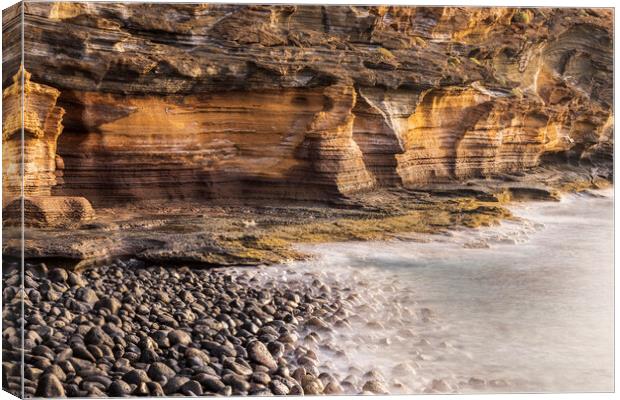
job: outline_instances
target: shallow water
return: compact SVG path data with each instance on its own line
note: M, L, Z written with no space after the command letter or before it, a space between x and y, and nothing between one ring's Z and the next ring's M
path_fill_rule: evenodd
M336 328L332 343L346 352L346 357L338 356L330 349L321 349L320 360L329 362L323 368L338 372L341 379L355 372L349 368L356 365L363 372L375 368L383 374L391 392L566 392L613 391L613 191L604 191L600 197L570 195L558 203L525 203L514 207L513 212L524 220L484 230L464 230L428 241L345 243L303 247L319 255L318 259L304 263L303 268L319 271L325 278L348 283L362 294L363 301L356 303L356 315L350 316L351 328Z

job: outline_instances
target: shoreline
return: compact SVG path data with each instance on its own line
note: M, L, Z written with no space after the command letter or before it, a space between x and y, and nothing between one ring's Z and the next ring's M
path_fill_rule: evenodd
M170 268L120 265L115 263L78 272L56 268L48 270L43 264L27 269L25 276L26 341L25 392L26 396L51 397L150 395L228 395L341 394L344 390L337 378L328 373L319 371L318 345L328 344L333 327L348 323L345 316L352 313L350 288L341 289L332 282L328 287L317 273L288 271L285 286L267 269L224 268L214 269ZM5 342L5 388L14 393L19 392L19 314L18 276L15 271L4 275L4 299L6 320L3 335ZM367 378L363 388L370 393L385 393L385 384Z
M40 265L30 265L26 272L25 291L27 317L26 344L26 394L48 396L158 395L261 394L378 394L406 392L446 393L452 391L454 385L441 379L434 380L423 387L412 388L397 377L386 377L377 369L363 370L347 359L347 350L334 341L334 331L362 323L370 327L380 326L384 321L360 318L379 294L365 289L363 299L359 287L367 287L368 283L327 278L315 270L299 269L297 265L252 268L234 267L202 268L149 266L135 259L128 262L119 260L80 271L72 271ZM5 312L18 319L19 293L15 271L3 274ZM8 359L18 354L19 335L16 318L3 331ZM482 380L473 376L470 381L462 382L458 390L502 389L506 383ZM410 313L408 318L426 322L433 319L433 311L424 307L419 309L414 299L410 309L398 311ZM419 366L415 362L394 367L394 374L405 376ZM5 381L14 392L18 368L8 368ZM332 363L337 360L350 366L346 373L337 372ZM425 358L423 342L416 357ZM325 352L335 357L322 358ZM405 337L410 334L403 326Z
M28 262L45 262L49 265L79 270L118 259L125 260L136 259L151 265L187 265L207 267L268 265L304 259L308 256L294 249L296 243L319 243L339 241L363 241L396 238L411 233L439 233L462 227L490 226L512 217L507 205L515 201L547 200L557 201L562 193L612 186L611 176L583 167L557 169L546 166L526 175L501 176L497 178L429 186L424 189L381 189L341 199L333 204L245 205L227 206L192 203L167 204L153 203L98 209L96 220L68 229L26 227L25 257ZM5 227L2 257L8 262L21 255L21 241L17 228Z

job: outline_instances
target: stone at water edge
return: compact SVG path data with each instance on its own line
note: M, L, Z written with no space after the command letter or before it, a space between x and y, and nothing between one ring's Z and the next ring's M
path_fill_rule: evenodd
M330 330L330 329L326 322L319 318L313 316L306 321L306 325L320 330Z
M322 384L320 380L318 379L312 379L307 382L307 383L303 385L304 394L309 395L315 395L322 394L324 389Z
M254 341L249 344L247 349L250 359L273 370L277 369L277 364L273 358L273 357L267 348L262 342L258 341Z
M365 383L362 389L366 391L370 392L374 394L388 394L388 390L387 389L383 383L377 380L370 380Z
M342 388L339 383L334 380L332 380L325 386L324 393L329 395L330 394L343 394L344 392Z

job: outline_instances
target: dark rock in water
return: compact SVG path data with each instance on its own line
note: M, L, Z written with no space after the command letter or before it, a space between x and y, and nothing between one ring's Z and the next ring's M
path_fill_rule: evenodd
M320 380L319 380L315 378L311 378L313 379L308 379L303 385L304 394L309 395L315 395L322 394L323 392L323 386Z
M250 359L273 370L277 369L277 364L273 358L273 357L267 348L262 342L258 341L252 341L248 346L247 351Z
M485 380L479 378L473 377L471 377L467 382L470 387L477 389L483 389L486 385L486 384Z
M388 391L384 384L380 381L376 380L370 380L365 383L362 389L365 391L371 392L375 394L388 394Z
M385 378L381 372L375 369L371 369L364 374L363 377L369 380L372 380L381 382L385 382Z
M284 355L285 347L282 343L275 341L273 341L267 345L267 347L273 357L277 359L278 358L282 357Z
M299 367L293 372L292 376L296 381L301 382L304 377L306 376L307 372L305 368L303 367Z
M35 395L38 397L52 398L65 397L65 391L61 382L58 377L52 374L44 374L39 380L36 390Z
M305 356L302 356L297 359L297 364L305 367L308 368L312 367L316 367L318 363L317 362L317 361L309 357Z
M326 322L321 319L317 317L311 317L306 321L306 325L313 328L320 330L330 330L330 329Z
M276 369L275 375L286 378L290 377L290 371L287 365L280 365L277 370Z
M324 393L328 395L333 394L331 395L343 394L343 390L339 383L334 380L328 382L326 386L325 385Z

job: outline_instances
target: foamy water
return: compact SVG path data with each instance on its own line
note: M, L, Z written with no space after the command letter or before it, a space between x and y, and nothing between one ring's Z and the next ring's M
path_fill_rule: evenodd
M357 380L361 373L374 369L384 375L392 393L434 392L564 392L613 390L613 191L605 191L599 197L570 195L558 203L527 203L513 207L513 212L524 220L484 230L465 230L423 242L387 242L345 243L304 247L318 255L318 259L292 266L295 270L319 271L324 279L350 283L362 296L349 320L351 327L337 327L329 340L335 345L319 348L320 359L343 380ZM346 356L333 352L333 346L345 350Z

